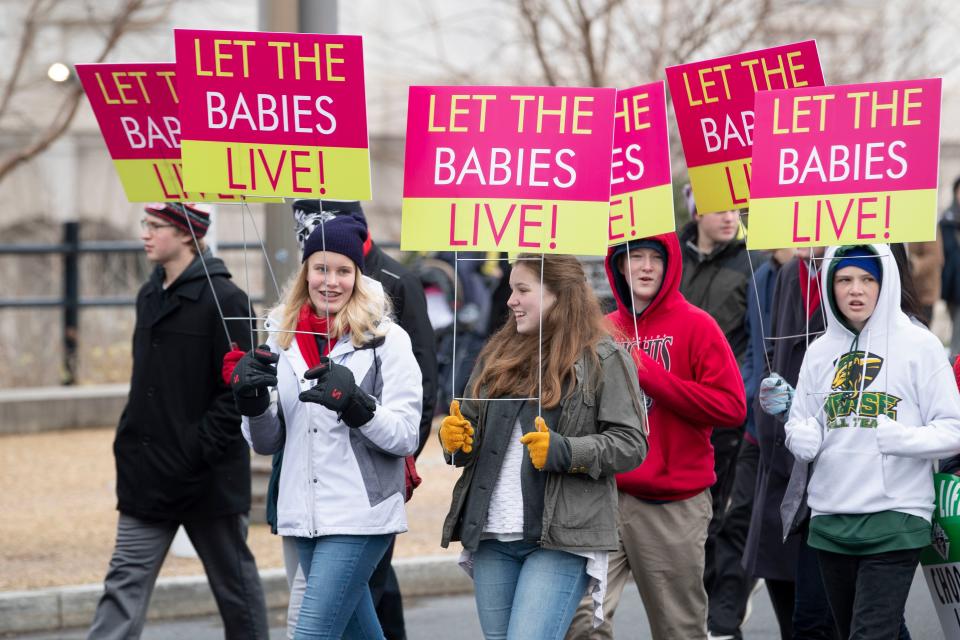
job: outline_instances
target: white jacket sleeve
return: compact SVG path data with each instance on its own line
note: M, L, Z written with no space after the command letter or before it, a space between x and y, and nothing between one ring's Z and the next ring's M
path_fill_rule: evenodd
M285 432L284 426L278 414L278 401L274 392L273 398L266 412L260 416L252 417L243 416L241 427L244 437L255 452L261 455L271 455L277 452L283 447Z
M884 453L906 457L932 459L948 457L960 452L960 393L951 367L945 362L937 362L938 366L925 382L918 387L918 396L920 413L925 424L916 426L897 423L897 436L887 448Z
M421 372L412 350L410 338L402 328L395 324L390 328L382 348L378 348L376 354L381 360L382 389L380 401L370 422L359 428L362 435L382 451L398 456L406 456L414 454L419 442L419 429L423 401Z

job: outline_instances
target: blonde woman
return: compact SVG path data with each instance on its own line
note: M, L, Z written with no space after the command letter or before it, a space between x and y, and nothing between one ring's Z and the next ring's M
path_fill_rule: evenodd
M422 400L421 375L407 334L389 318L389 304L379 284L362 276L366 225L351 215L328 219L311 232L304 245L302 266L265 325L270 337L267 344L243 356L233 371L231 382L243 418L243 432L255 451L265 455L283 451L277 512L278 534L295 538L301 568L307 582L294 638L383 638L368 586L369 578L390 543L391 535L407 530L404 502L404 457L416 451ZM276 398L271 398L268 387L277 387Z

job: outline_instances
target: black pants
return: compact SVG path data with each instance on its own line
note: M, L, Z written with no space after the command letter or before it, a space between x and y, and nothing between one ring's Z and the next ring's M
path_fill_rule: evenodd
M911 549L864 556L854 556L818 551L818 555L827 595L841 638L853 640L897 640L901 635L904 609L922 549Z
M396 575L391 565L395 536L370 579L369 585L376 612L385 636L386 640L405 640L405 624L400 590Z
M799 548L795 588L795 599L792 617L793 637L799 640L838 640L838 635L824 586L817 552L806 544L806 530L802 534L804 539Z
M764 583L768 592L781 635L781 640L793 640L793 629L792 624L795 599L795 582L786 580L776 580L767 578Z
M731 635L740 638L740 628L751 593L756 580L746 575L741 563L753 507L757 472L759 461L759 446L744 438L741 445L729 505L715 540L714 555L714 568L708 607L708 629L716 635Z
M712 592L713 582L716 575L715 558L716 541L723 524L734 487L737 468L737 461L744 432L743 427L735 429L714 429L711 438L711 442L714 448L714 463L717 480L711 488L713 514L708 529L708 535L705 547L705 561L704 584L708 594ZM749 489L753 490L753 484Z
M124 640L141 636L151 595L162 564L179 526L183 525L203 565L223 620L225 637L232 639L266 640L269 636L265 599L254 558L246 543L248 521L246 514L242 514L181 522L148 520L121 513L119 517L116 542L104 586L104 592L98 604L88 638L92 640Z

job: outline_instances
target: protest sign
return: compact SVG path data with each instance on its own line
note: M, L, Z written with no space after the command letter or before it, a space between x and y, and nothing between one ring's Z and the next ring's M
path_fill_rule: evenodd
M185 187L231 193L333 199L370 199L371 193L361 37L318 34L176 30L175 37Z
M945 640L960 640L960 477L950 474L941 474L934 474L935 498L932 543L922 551L920 560L922 570L943 630Z
M617 92L614 123L614 137L608 241L611 246L637 238L641 238L673 231L675 227L664 82L658 81Z
M881 242L918 242L936 239L941 79L926 79L763 92L758 94L748 243L753 249Z
M180 160L180 129L175 64L171 63L134 63L78 64L76 70L94 113L128 200L133 202L174 201L212 201L223 202L240 201L236 195L185 191Z
M405 157L401 244L403 250L487 250L604 255L607 248L615 89L588 88L459 86L410 86Z
M815 41L811 40L782 46L670 67L665 69L698 213L703 214L747 207L750 194L752 140L754 127L754 96L759 91L823 85L824 81Z

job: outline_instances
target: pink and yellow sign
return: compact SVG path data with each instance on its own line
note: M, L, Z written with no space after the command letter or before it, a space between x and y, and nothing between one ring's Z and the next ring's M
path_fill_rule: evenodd
M317 34L175 30L175 39L185 185L189 188L258 195L362 200L371 198L370 171L361 37Z
M228 194L188 192L184 189L180 155L180 122L178 116L178 96L174 63L113 63L109 64L76 64L78 76L87 96L128 199L132 202L175 201L239 201L240 197Z
M615 89L587 88L462 86L413 86L409 91L402 214L401 245L402 250L491 250L565 254L606 255L609 220Z
M614 137L608 241L610 245L619 244L630 240L673 231L675 227L664 81L659 81L617 92L614 125Z
M822 87L758 93L756 101L757 119L748 239L751 249L883 242L916 242L936 239L941 79L916 80Z
M824 85L824 81L815 41L811 40L777 47L670 67L665 70L695 200L700 214L744 208L748 206L751 180L751 151L755 123L754 95L760 91Z

